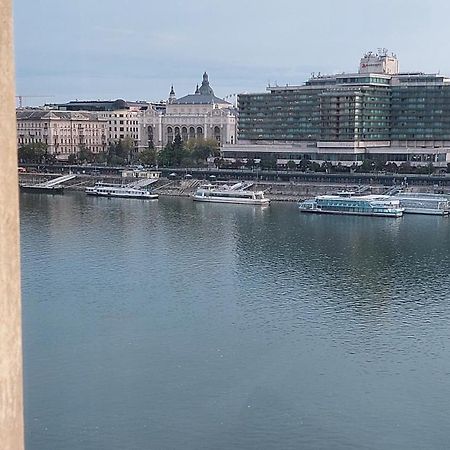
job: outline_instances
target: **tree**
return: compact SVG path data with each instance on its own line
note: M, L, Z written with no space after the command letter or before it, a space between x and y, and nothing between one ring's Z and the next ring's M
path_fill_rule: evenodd
M106 163L107 159L107 153L103 151L93 155L93 162L97 163L98 164L102 164Z
M92 151L88 149L85 145L79 145L79 150L77 154L77 158L78 162L82 163L86 162L90 163L94 161L94 155Z
M321 166L321 171L328 173L331 173L333 170L333 164L329 161L324 161Z
M160 151L158 159L159 160L159 164L164 167L171 167L173 164L174 158L173 153L173 143L167 143L165 147Z
M124 164L128 160L129 154L129 142L123 142L123 140L119 140L118 142L110 142L107 152L107 160L108 164L113 165L120 165Z
M157 161L157 151L153 148L147 148L149 149L144 149L139 155L139 160L141 164L148 166L152 166L156 165Z
M307 171L316 171L319 166L318 163L313 163L312 161L305 158L302 158L299 164L298 165L298 169L304 172ZM313 168L313 164L317 164L317 168Z
M242 168L244 164L242 160L240 159L236 159L232 165L232 168L238 169Z
M394 162L387 162L385 166L385 170L390 173L397 173L398 171L398 167L396 163Z
M179 167L186 156L183 141L178 133L172 143L167 143L165 147L160 152L158 156L158 160L160 164L165 167Z
M261 158L260 163L260 167L263 169L272 170L277 168L277 160L276 156L269 154L270 155L265 155Z
M287 166L288 170L295 170L297 166L297 165L294 160L290 160L287 162Z
M337 173L347 173L351 171L351 167L349 166L342 165L341 161L340 163L339 161L338 164L334 166L333 167L333 171Z
M130 163L135 161L139 157L136 153L135 145L134 141L131 137L127 137L119 141L123 153L123 157L126 161Z
M179 167L181 165L181 161L184 159L185 155L184 147L183 142L180 135L176 134L173 144L172 148L173 152L173 164L175 167Z
M404 162L400 164L399 168L398 173L406 174L411 173L413 172L412 167L410 163L411 162Z
M246 167L250 169L254 168L255 164L255 160L252 158L248 158L245 165L246 165Z
M47 144L40 142L35 142L37 143L32 143L21 146L18 151L18 156L19 162L24 163L45 163L46 157L48 160L50 156L54 156L48 153L48 148Z
M192 165L196 166L200 166L205 165L209 157L213 157L215 158L220 157L220 150L219 143L214 139L208 139L199 138L195 139L190 139L186 142L184 146L185 154L185 158L190 158L192 161Z

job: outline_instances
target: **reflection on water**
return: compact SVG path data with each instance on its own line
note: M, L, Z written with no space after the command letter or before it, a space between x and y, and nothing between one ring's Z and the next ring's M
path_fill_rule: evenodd
M94 198L72 194L61 196L21 195L26 420L28 449L41 450L52 448L77 449L218 449L241 448L250 449L445 448L450 438L447 422L447 401L450 393L449 326L449 220L441 217L406 216L401 219L302 215L294 204L274 204L267 208L239 205L201 204L188 199L162 198L156 202Z

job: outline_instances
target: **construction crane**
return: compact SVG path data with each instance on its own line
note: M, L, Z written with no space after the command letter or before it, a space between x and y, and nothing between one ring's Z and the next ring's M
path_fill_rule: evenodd
M21 108L23 107L23 100L29 98L49 98L54 97L51 95L16 95L16 99L18 102L18 107Z

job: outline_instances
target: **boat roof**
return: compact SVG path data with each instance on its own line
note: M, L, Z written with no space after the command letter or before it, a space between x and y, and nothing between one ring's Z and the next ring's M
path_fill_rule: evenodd
M432 200L430 199L443 200L449 200L448 196L443 194L425 193L400 193L402 192L395 194L394 198L395 197L399 198L418 199L427 199Z
M323 195L316 197L317 199L332 200L351 200L355 201L360 200L372 200L370 201L379 200L388 200L393 198L390 196L384 195L368 194L370 195L356 196L344 197L341 195Z

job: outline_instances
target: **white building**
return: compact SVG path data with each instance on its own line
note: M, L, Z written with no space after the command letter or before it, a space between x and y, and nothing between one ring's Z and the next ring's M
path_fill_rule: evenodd
M43 143L47 144L49 153L54 155L61 160L67 160L70 154L76 154L83 147L95 154L106 150L108 139L108 125L107 120L99 116L95 113L71 111L25 110L19 110L17 113L17 131L18 147L28 144L35 143Z
M147 140L152 142L156 148L162 148L168 143L173 141L176 135L180 135L183 141L196 138L215 139L222 144L236 144L236 110L232 104L215 96L214 92L210 85L207 73L205 71L201 86L197 86L195 93L187 95L177 99L173 87L172 87L165 111L161 112L154 108L149 108L144 114L143 130L147 133Z
M69 112L76 111L84 114L85 111L97 115L101 119L107 122L107 143L128 139L133 140L136 153L152 145L157 149L162 149L168 142L172 142L178 133L184 141L196 138L215 139L222 145L236 143L237 127L237 111L232 104L216 96L210 85L207 73L205 71L200 88L198 84L194 93L177 99L173 87L172 88L167 102L154 103L142 102L128 102L120 99L113 101L73 101L63 104L47 105L48 108Z

